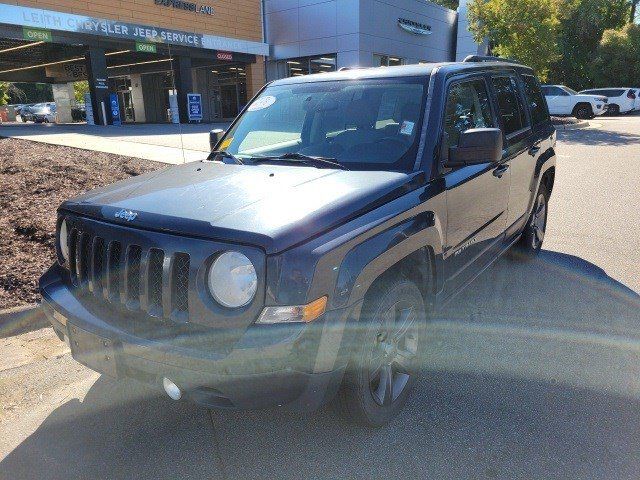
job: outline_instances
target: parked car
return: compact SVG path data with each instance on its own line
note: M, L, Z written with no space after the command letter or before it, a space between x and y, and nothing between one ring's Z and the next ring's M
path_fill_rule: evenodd
M39 280L44 310L60 339L68 339L74 359L108 376L134 378L165 391L172 399L188 399L213 408L252 408L281 405L308 411L334 398L346 417L366 425L382 426L400 411L419 375L423 352L428 351L427 322L499 257L515 247L521 259L538 255L545 235L549 199L554 186L556 135L538 81L529 67L472 56L463 62L352 70L278 80L266 85L226 131L212 130L214 149L207 160L135 177L64 202L58 212L56 245L58 260Z
M33 114L32 109L34 105L24 105L20 110L20 118L22 122L24 122L33 121L34 117Z
M75 122L79 122L86 121L86 108L84 103L80 103L75 105L74 105L71 110L72 120Z
M608 113L612 115L616 115L633 111L636 107L636 101L638 96L635 90L630 88L603 88L597 89L584 90L580 92L581 94L592 95L601 95L607 97L608 101Z
M551 115L560 116L574 116L579 119L590 119L603 114L607 111L607 97L600 95L588 95L579 93L572 89L563 85L543 85L542 90L546 99Z
M33 116L33 121L36 123L51 123L55 122L56 118L56 103L41 103L35 105L30 109Z

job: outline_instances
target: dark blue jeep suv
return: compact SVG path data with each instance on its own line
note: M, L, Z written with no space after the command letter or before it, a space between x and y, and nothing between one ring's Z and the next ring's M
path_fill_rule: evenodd
M352 70L284 79L269 84L252 100L226 132L212 131L213 150L208 159L125 180L66 202L59 207L57 261L39 280L45 310L59 337L69 341L74 359L113 378L132 377L163 389L173 399L186 398L214 408L252 408L281 405L311 410L332 399L350 419L376 427L389 421L404 405L421 368L421 355L430 348L425 334L430 318L502 254L513 247L523 259L538 254L545 234L548 201L554 184L556 136L540 86L531 69L512 62L474 57L464 62Z

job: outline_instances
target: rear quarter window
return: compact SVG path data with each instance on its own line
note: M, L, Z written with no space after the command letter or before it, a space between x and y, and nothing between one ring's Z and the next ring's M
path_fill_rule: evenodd
M549 114L539 85L536 79L533 75L522 75L526 99L530 112L532 125L535 126L549 120Z
M498 111L502 121L505 135L508 136L525 129L528 125L524 107L519 94L517 81L514 76L502 76L492 78L492 82L495 90L498 104Z

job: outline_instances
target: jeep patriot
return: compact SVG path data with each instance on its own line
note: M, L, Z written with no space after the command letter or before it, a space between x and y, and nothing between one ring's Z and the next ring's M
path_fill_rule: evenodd
M402 409L421 369L421 357L429 347L426 336L428 321L504 252L517 250L520 259L532 258L541 250L554 178L556 136L540 86L532 70L517 63L473 56L464 62L348 70L279 80L266 85L226 131L211 132L213 150L208 159L124 180L65 202L58 209L57 261L40 279L43 307L58 336L69 342L74 359L113 378L132 378L148 383L176 400L187 399L212 408L244 409L277 406L311 410L332 399L347 418L373 427L385 424Z

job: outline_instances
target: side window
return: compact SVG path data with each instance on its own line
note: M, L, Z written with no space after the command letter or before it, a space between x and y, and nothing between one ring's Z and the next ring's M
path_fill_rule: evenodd
M445 111L445 132L448 136L448 143L450 147L454 147L458 145L460 134L467 130L475 128L488 128L494 126L487 89L484 80L476 80L452 84L448 93Z
M523 106L519 97L517 83L515 77L510 76L508 77L494 77L492 81L495 89L498 102L499 115L501 116L504 127L504 133L508 136L526 127L527 123Z
M523 75L522 77L524 82L525 92L531 115L532 124L535 126L548 120L549 116L539 85L534 76L530 75Z

